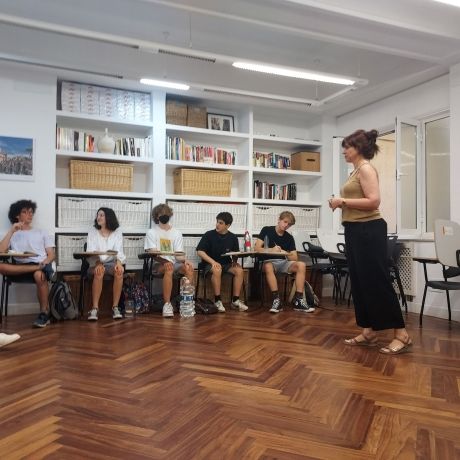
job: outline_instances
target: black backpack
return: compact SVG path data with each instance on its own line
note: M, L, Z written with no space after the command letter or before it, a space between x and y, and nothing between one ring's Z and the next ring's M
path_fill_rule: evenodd
M52 286L48 298L50 313L53 318L57 320L67 320L76 319L79 313L78 308L73 297L70 289L67 283L63 281L56 281Z

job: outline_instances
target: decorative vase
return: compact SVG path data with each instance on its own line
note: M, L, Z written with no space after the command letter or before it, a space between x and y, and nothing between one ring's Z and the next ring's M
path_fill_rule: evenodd
M115 142L113 138L108 135L108 128L105 128L105 135L99 139L97 144L98 150L101 153L114 153L115 146Z

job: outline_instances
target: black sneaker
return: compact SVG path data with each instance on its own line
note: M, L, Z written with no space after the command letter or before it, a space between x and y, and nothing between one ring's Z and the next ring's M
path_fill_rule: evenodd
M305 312L306 313L310 313L315 311L315 308L313 307L308 306L306 302L305 302L303 298L296 298L293 303L294 309L294 310L299 311Z
M54 269L53 271L52 263L48 263L41 269L43 273L44 273L47 280L48 281L50 281L52 278L54 274Z
M50 324L50 320L49 315L43 312L41 312L33 324L34 327L44 328L45 327L49 324Z
M270 313L274 313L274 314L278 313L283 310L280 299L278 297L273 300L271 309L269 311Z

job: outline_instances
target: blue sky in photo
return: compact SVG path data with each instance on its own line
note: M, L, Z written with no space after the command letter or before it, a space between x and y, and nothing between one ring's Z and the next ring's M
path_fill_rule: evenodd
M12 137L0 136L0 151L8 154L9 155L28 155L31 153L26 151L33 148L33 140L29 138L22 138Z

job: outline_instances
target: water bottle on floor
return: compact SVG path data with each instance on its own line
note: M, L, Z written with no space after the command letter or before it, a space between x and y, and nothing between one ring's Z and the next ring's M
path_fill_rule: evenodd
M180 316L186 318L195 316L194 290L195 290L194 286L187 277L182 277L180 284Z

